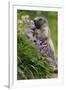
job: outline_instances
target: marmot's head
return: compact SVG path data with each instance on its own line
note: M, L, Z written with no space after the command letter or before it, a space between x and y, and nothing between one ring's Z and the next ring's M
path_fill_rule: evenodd
M37 17L34 19L34 23L37 29L41 29L43 25L43 27L44 27L48 26L48 22L46 18L44 17Z

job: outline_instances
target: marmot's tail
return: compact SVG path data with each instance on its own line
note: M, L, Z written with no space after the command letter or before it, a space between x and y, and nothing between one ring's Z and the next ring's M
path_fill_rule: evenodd
M58 71L58 60L56 60L58 59L54 60L55 70L54 68L54 73L57 73Z
M58 60L56 59L53 61L55 66L58 67Z

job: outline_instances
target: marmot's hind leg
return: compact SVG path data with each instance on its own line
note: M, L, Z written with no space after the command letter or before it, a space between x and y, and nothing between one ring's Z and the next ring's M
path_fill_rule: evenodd
M54 71L54 72L58 72L58 62L55 57L54 54L54 52L52 48L50 46L48 56L48 61L53 65Z

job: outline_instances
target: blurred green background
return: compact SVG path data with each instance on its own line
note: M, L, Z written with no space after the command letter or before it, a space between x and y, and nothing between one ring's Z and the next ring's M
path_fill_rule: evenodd
M58 14L57 12L49 11L35 11L21 10L17 10L17 63L18 61L17 66L17 78L18 80L25 79L33 79L48 78L53 78L57 77L57 72L55 75L53 72L53 68L52 64L49 63L49 65L47 60L46 57L41 56L41 55L37 50L37 49L32 41L27 38L24 32L25 29L29 27L24 23L23 22L21 19L21 15L22 16L28 15L31 20L32 18L32 20L36 17L41 16L43 17L44 15L47 19L49 24L51 36L51 38L53 42L55 50L55 55L57 59L58 57Z

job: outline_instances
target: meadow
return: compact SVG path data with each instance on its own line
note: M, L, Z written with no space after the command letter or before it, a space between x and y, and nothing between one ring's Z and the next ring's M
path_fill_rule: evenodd
M36 79L42 79L53 78L57 78L58 73L54 73L53 70L53 66L52 64L48 62L47 58L43 56L38 52L36 47L34 43L29 39L27 37L24 32L24 30L28 28L28 27L29 26L24 23L23 22L21 18L21 16L29 15L27 16L31 17L29 18L33 20L35 17L42 16L42 17L44 16L46 17L48 21L51 34L51 37L54 45L55 51L55 55L57 59L58 57L58 14L57 12L45 11L35 11L21 10L17 10L17 80Z

